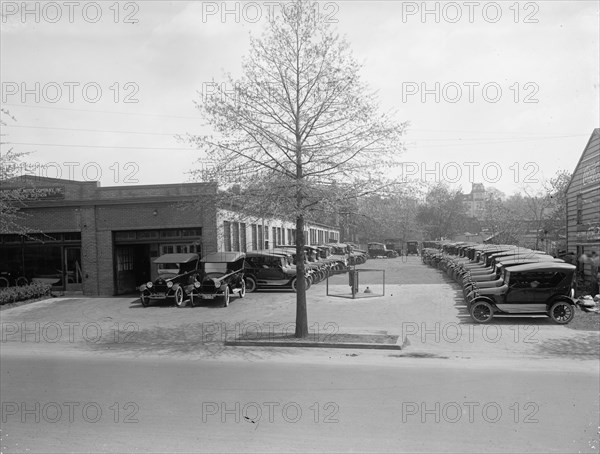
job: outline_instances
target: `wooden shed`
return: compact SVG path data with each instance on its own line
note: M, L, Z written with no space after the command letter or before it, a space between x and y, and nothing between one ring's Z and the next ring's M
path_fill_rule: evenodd
M600 254L600 128L595 128L578 162L566 191L567 243L567 251L579 257L584 253L589 256L593 251ZM584 268L585 274L589 276L591 269L589 265Z

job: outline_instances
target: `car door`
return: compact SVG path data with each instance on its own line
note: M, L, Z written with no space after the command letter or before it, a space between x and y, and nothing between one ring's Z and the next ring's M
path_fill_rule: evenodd
M266 267L263 267L261 275L264 279L272 281L284 280L285 276L283 270L281 257L268 257L265 263Z
M511 274L510 283L509 288L505 297L505 307L501 309L511 313L520 313L545 312L545 302L550 297L551 289L549 282L550 276L548 272L540 271L528 271L530 272L516 273Z

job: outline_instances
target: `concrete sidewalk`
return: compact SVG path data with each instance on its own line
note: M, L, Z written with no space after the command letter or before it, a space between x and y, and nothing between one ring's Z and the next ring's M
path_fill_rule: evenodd
M242 355L251 354L250 349L272 348L291 343L306 349L306 343L322 342L320 347L335 348L337 343L354 343L353 349L380 347L398 349L402 348L404 353L425 357L471 358L566 357L586 359L599 355L598 332L576 331L551 323L548 318L496 318L488 325L474 324L467 313L458 287L437 270L425 266L415 259L408 263L381 260L381 266L396 267L388 274L397 273L418 276L425 284L386 284L385 296L354 299L327 296L325 282L312 286L307 293L307 308L309 324L309 338L300 342L286 339L295 331L295 293L262 291L248 294L242 299L235 297L227 308L220 307L220 303L194 308L180 308L165 305L143 308L137 298L55 298L2 311L1 339L4 345L47 345L136 354L163 352L167 354L213 354L246 350ZM347 277L342 275L330 290L348 294ZM377 283L364 282L361 291L368 285ZM361 335L367 342L360 342Z

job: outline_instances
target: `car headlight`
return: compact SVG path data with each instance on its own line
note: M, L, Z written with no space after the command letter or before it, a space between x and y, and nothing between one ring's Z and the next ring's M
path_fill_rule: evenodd
M196 288L200 288L201 284L200 282L196 281L194 283L194 287Z
M173 283L172 281L168 281L167 284L167 286L169 289L173 287Z
M153 284L152 282L148 282L146 285L147 288L152 288Z

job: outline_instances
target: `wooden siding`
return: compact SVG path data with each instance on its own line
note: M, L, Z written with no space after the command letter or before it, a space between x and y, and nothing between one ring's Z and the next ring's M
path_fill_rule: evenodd
M567 230L567 248L569 252L578 253L577 246L581 247L579 251L589 253L594 250L600 253L600 129L595 129L592 134L577 166L573 173L572 179L567 189L566 200ZM581 197L580 206L580 219L578 224L578 197Z

